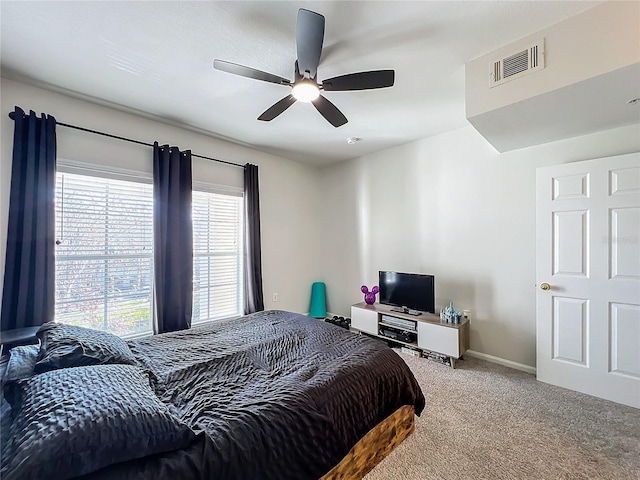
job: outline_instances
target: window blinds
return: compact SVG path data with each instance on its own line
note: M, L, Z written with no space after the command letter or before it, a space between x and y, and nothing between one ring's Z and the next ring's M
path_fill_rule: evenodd
M193 323L222 318L241 315L243 300L242 250L243 220L242 197L233 195L201 191L193 191L192 204L194 247L194 274Z
M56 190L56 321L105 330L123 336L151 332L153 281L153 197L152 184L58 172Z

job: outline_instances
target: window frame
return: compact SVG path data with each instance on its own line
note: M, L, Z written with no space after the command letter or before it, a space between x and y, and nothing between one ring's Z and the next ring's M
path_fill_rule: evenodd
M192 326L197 325L202 325L228 319L233 319L243 317L244 301L244 255L245 251L244 240L245 224L243 210L244 205L241 204L240 218L239 247L238 259L239 269L239 297L237 300L239 314L226 317L211 318L204 320L194 322L192 316ZM192 181L192 191L239 197L244 203L244 192L243 188L206 182ZM193 257L195 261L196 255L194 250ZM195 282L195 267L194 269L194 284Z

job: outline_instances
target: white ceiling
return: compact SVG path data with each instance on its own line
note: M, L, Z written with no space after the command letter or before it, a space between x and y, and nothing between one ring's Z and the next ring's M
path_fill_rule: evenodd
M2 0L1 5L1 59L3 75L61 89L139 111L175 123L294 160L323 165L466 126L464 103L464 63L597 5L601 1L488 1L282 2L260 1L213 2L153 2L135 1L103 2L34 2ZM324 49L318 73L319 80L352 72L393 68L397 78L393 88L358 92L328 92L324 94L346 115L350 122L336 130L312 106L298 102L272 122L256 121L264 110L289 93L290 88L227 74L211 68L214 57L292 79L296 56L295 35L297 11L301 6L326 16ZM363 140L354 145L346 144L347 137L359 137ZM81 123L78 119L60 119L64 122ZM90 118L82 126L91 127Z

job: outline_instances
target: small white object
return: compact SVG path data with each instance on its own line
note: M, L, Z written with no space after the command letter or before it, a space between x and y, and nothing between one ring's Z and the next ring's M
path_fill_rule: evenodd
M350 137L346 139L346 142L351 145L352 145L362 140L361 138L357 137Z
M421 355L420 351L418 350L413 349L405 347L401 347L401 352L407 354L417 357L420 357Z
M277 302L278 300L278 293L273 293L272 296L272 300L273 302Z
M469 310L463 310L463 318L470 320L471 318L471 311Z

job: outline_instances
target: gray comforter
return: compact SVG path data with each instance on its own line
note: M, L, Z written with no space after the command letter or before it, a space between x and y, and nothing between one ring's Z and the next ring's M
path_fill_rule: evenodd
M201 435L190 448L114 466L93 474L90 478L108 478L317 479L333 467L366 432L402 405L415 405L417 415L424 409L425 399L409 368L397 354L379 342L309 317L282 311L269 311L128 343L140 363L152 373L155 392L163 403L170 405L176 415Z

